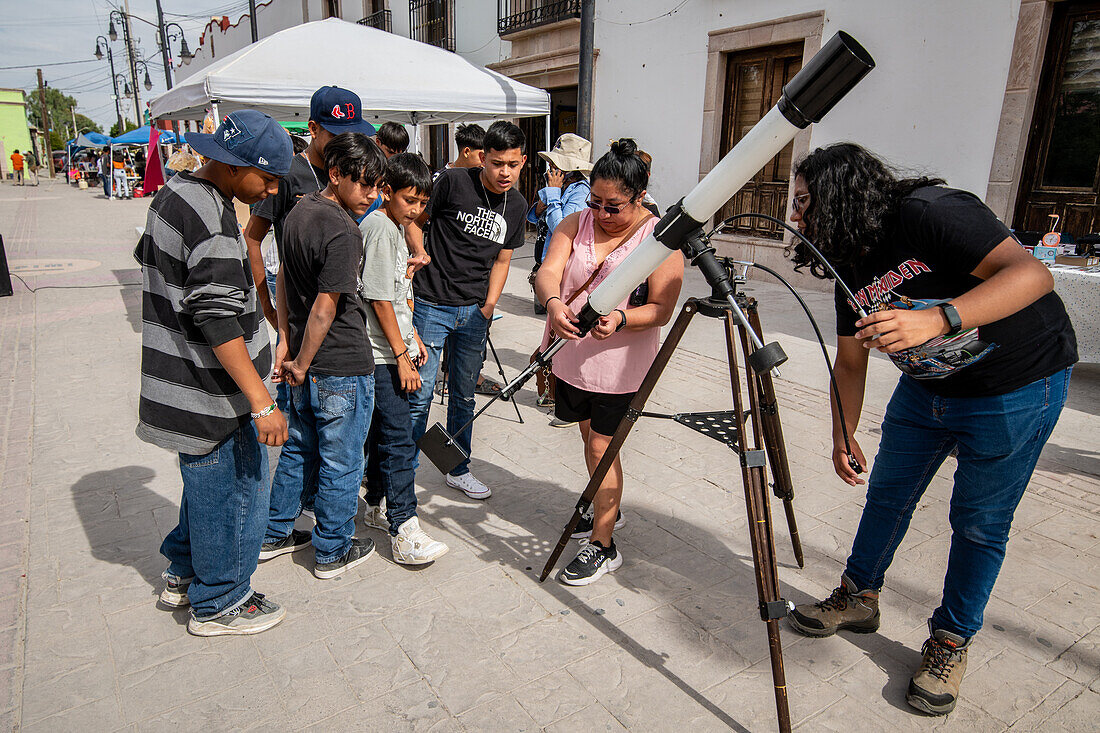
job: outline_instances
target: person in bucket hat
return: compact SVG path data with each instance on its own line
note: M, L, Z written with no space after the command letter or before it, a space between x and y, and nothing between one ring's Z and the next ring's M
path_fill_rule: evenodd
M289 434L283 414L272 401L265 381L271 371L271 348L234 211L233 198L252 205L275 192L293 157L290 136L270 117L254 110L239 110L227 116L213 134L189 134L189 144L208 161L194 173L183 171L172 177L151 201L146 227L134 253L143 270L143 333L138 438L178 453L183 488L179 522L163 541L160 550L169 563L163 577L167 581L157 603L170 609L192 607L187 631L200 636L255 634L273 627L287 615L284 609L253 590L251 584L266 526L270 489L266 446L281 446Z

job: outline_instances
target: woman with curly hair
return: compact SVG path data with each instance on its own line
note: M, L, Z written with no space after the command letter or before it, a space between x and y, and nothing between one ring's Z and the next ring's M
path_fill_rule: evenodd
M536 295L547 311L547 332L569 341L554 357L553 373L557 380L555 412L559 420L579 424L587 470L591 476L609 446L611 438L659 350L659 329L671 319L683 279L683 257L670 257L651 274L645 283L593 328L588 338L578 336L576 309L652 230L658 220L641 205L648 183L648 170L633 140L626 138L616 141L591 169L591 191L585 209L566 217L555 230L535 283ZM568 585L587 585L621 566L622 557L612 538L613 530L623 527L620 506L624 478L618 456L593 499L593 513L582 520L573 538L591 537L559 578Z
M869 349L885 352L903 372L887 408L878 451L868 483L866 503L840 585L824 601L796 606L788 616L792 627L809 636L824 637L843 629L869 634L879 628L879 591L919 499L948 454L958 454L949 514L952 537L941 602L929 621L930 637L923 646L923 660L910 682L906 699L926 714L945 714L955 707L971 641L982 625L984 609L1003 561L1012 517L1064 404L1072 365L1077 360L1075 336L1048 269L1019 245L998 218L973 194L944 187L942 179L898 177L877 157L855 144L836 144L814 151L796 167L791 220L821 249L856 296L854 304L836 287L837 341L835 380L846 424L843 428L834 399L832 460L836 472L848 485L857 486L866 460L854 436L863 402ZM795 247L793 262L821 278L826 275L803 247Z

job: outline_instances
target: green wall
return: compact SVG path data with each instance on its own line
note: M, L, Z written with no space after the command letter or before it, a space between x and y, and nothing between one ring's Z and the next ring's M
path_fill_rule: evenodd
M0 141L3 145L3 155L0 161L0 168L6 173L10 173L11 163L9 157L15 149L25 151L31 148L31 141L23 99L22 90L0 89Z

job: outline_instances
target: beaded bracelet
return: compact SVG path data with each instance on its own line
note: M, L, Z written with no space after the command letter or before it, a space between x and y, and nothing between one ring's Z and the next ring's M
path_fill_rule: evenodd
M251 412L250 414L252 419L254 420L263 418L273 413L277 409L277 405L273 403L258 412Z

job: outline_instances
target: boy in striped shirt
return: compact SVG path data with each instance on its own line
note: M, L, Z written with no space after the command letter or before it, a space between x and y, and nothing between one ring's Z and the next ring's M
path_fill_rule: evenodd
M292 145L288 134L269 116L249 109L229 114L212 135L189 134L188 144L209 160L197 171L175 175L152 201L145 231L134 253L143 270L143 331L138 436L143 440L178 453L183 484L179 524L163 541L161 551L169 561L161 603L171 607L192 606L188 630L198 636L253 634L271 628L284 618L285 610L252 590L250 580L256 565L266 523L269 495L267 446L281 446L287 438L287 423L273 402L266 381L271 369L271 348L233 206L233 198L252 204L272 194L291 163Z

